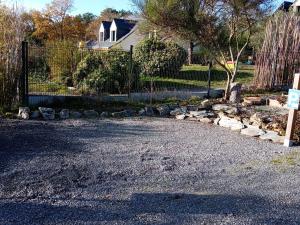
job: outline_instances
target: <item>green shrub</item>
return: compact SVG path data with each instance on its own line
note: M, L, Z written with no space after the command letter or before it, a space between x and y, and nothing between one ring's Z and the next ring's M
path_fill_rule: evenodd
M134 60L139 64L142 74L151 76L155 76L174 75L178 74L183 65L186 61L187 57L187 52L180 46L173 42L163 42L153 38L147 39L138 44L139 45L135 48L134 55Z
M50 75L49 79L53 82L57 82L63 84L68 84L72 83L71 81L73 73L77 70L77 65L81 59L81 55L79 50L76 45L76 44L70 41L54 41L52 42L48 42L46 45L47 52L46 57L46 62L49 67Z
M75 72L73 75L73 80L75 85L76 85L80 84L83 80L87 78L89 74L93 73L95 70L100 69L101 60L100 55L94 54L89 54L79 63Z
M77 88L82 89L87 93L91 93L95 92L99 94L99 93L103 92L116 93L127 93L129 85L129 80L132 80L131 85L133 85L139 80L137 67L133 64L132 71L130 71L130 53L118 50L111 50L107 52L91 53L88 55L79 63L76 71L73 75L73 80ZM81 87L84 86L84 89Z
M109 78L110 74L108 70L102 69L104 70L96 70L89 74L85 80L85 83L87 87L91 88L91 89L96 91L96 93L100 93L104 91L107 84L107 82Z
M29 57L29 78L31 82L35 82L40 83L48 81L50 73L50 68L47 64L47 61L45 55L41 53L39 55L39 52L35 52L31 55L33 55L33 57ZM36 48L32 49L35 50L39 50Z

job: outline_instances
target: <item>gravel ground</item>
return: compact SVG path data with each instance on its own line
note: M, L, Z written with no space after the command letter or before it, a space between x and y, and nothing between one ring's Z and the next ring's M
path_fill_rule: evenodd
M152 224L162 225L225 224L300 224L300 159L299 147L289 150L279 145L244 136L213 125L167 119L130 119L126 120L72 120L51 122L0 120L0 224L6 225L15 224L25 225L44 224L135 224L139 225Z

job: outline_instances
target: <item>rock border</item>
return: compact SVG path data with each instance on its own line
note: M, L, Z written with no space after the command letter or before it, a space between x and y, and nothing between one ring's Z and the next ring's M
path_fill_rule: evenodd
M172 118L179 120L195 121L207 124L214 124L240 133L247 136L260 138L262 140L269 140L275 143L284 143L284 137L277 132L273 130L262 129L262 124L272 122L272 119L265 117L259 113L255 113L249 117L240 115L248 111L242 105L240 106L218 102L214 100L205 100L199 105L191 105L181 106L178 104L162 104L154 107L150 106L147 106L137 111L129 109L112 113L106 112L99 112L95 110L82 110L82 112L67 109L63 109L55 113L56 109L39 107L37 111L30 111L30 108L26 107L20 107L18 117L18 118L26 120L33 119L55 120L78 119L82 118L89 119L120 118L137 117L135 116L144 117L149 117Z

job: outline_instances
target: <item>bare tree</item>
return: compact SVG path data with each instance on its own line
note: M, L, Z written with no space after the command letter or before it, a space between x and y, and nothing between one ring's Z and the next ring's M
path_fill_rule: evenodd
M63 40L65 39L65 35L64 31L65 21L67 17L69 12L72 10L73 6L73 0L52 0L52 2L51 3L46 5L46 9L45 10L44 15L48 20L50 24L54 24L56 25L52 27L57 27L57 32L59 35L61 40Z
M19 77L21 73L21 67L22 63L21 58L21 44L24 39L25 35L25 26L22 20L21 15L21 11L16 4L10 7L5 6L0 4L0 83L1 87L0 92L0 105L6 108L10 108L16 99L18 95L18 85Z

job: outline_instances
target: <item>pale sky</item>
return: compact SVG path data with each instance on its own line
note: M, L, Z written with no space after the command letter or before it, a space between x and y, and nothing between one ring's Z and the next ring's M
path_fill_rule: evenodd
M129 10L134 8L132 3L131 0L74 0L74 10L73 8L72 14L79 14L83 13L88 12L94 13L95 15L99 15L102 10L108 7L120 10L122 9ZM44 6L48 3L52 1L50 0L17 0L18 3L22 5L28 10L32 9L36 9L40 10L44 8ZM17 2L14 0L4 0L4 2Z

